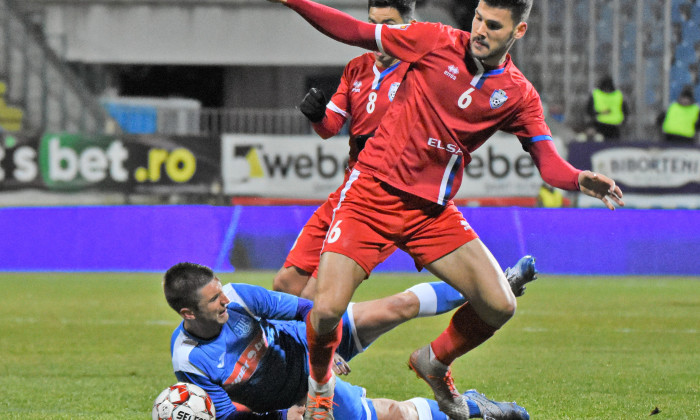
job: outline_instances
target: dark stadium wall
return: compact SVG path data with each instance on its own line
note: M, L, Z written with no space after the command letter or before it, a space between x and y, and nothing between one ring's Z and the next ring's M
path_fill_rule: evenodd
M316 208L308 206L235 206L227 207L205 206L101 206L97 207L0 208L0 271L132 271L161 272L177 262L188 261L205 264L220 272L254 269L276 270L281 266L300 229ZM607 275L700 275L700 260L696 255L700 245L700 212L693 210L654 210L554 209L508 207L504 208L461 208L466 218L503 266L527 254L535 255L539 271L546 274ZM399 250L378 267L377 271L415 271L412 260Z

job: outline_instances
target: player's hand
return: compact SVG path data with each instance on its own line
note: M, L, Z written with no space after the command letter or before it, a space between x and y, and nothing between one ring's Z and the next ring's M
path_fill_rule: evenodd
M302 420L304 412L305 412L305 406L301 405L295 405L293 406L287 410L287 416L286 420Z
M325 115L327 101L324 92L316 88L311 88L299 106L300 111L312 122L317 123L323 119Z
M591 172L592 171L582 171L578 176L580 191L588 195L599 199L611 210L615 210L615 203L619 206L624 206L624 202L621 200L623 195L621 189L617 186L613 180L604 175Z
M351 369L347 363L338 353L334 353L333 364L332 368L336 375L346 375L350 373Z

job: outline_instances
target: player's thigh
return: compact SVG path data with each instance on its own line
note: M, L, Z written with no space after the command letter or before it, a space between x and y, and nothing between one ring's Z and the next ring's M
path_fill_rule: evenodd
M461 292L469 301L477 312L487 321L500 319L501 315L511 313L515 310L515 299L504 275L496 260L481 240L477 238L461 246L452 252L426 265L427 269L437 277L451 285Z
M300 296L302 291L306 288L310 278L310 273L292 265L293 266L287 266L280 269L273 280L273 290Z
M308 278L308 280L305 285L299 296L300 296L306 299L313 300L316 292L317 274L317 270L312 276Z
M340 319L351 300L355 290L367 275L363 268L350 257L336 252L324 252L321 257L316 285L316 292L314 296L314 312L317 317Z

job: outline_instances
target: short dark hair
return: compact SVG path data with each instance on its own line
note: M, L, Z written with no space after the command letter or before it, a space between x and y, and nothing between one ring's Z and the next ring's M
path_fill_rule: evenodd
M679 96L679 98L684 98L682 97L688 98L691 102L695 101L693 89L692 85L690 85L684 87Z
M612 76L607 74L604 74L599 80L598 87L602 90L606 92L612 92L616 90L615 84Z
M533 2L533 0L482 0L489 6L510 10L514 24L518 24L521 22L526 22L528 21Z
M396 9L399 13L406 24L412 20L413 20L416 0L368 0L368 9L373 7L378 8L383 8L387 7Z
M178 314L182 308L198 309L199 297L198 291L205 286L215 278L214 272L208 267L193 263L183 262L175 265L168 269L164 276L163 287L165 296L168 303Z

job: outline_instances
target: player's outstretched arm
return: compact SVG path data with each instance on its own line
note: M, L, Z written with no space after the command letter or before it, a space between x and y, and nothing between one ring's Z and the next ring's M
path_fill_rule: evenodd
M531 145L529 151L544 181L555 187L567 190L579 190L585 194L599 199L611 210L615 210L615 205L624 206L621 189L617 186L613 180L601 174L597 174L590 171L582 171L575 168L561 158L552 141L538 141Z
M604 175L595 173L590 171L581 171L578 176L580 191L588 195L599 199L611 210L615 210L615 203L619 206L625 206L622 197L623 195L621 189L616 185L614 180Z
M375 38L375 25L356 19L350 15L333 8L307 0L267 0L276 3L282 3L296 12L322 33L338 41L354 46L370 50L377 50Z

